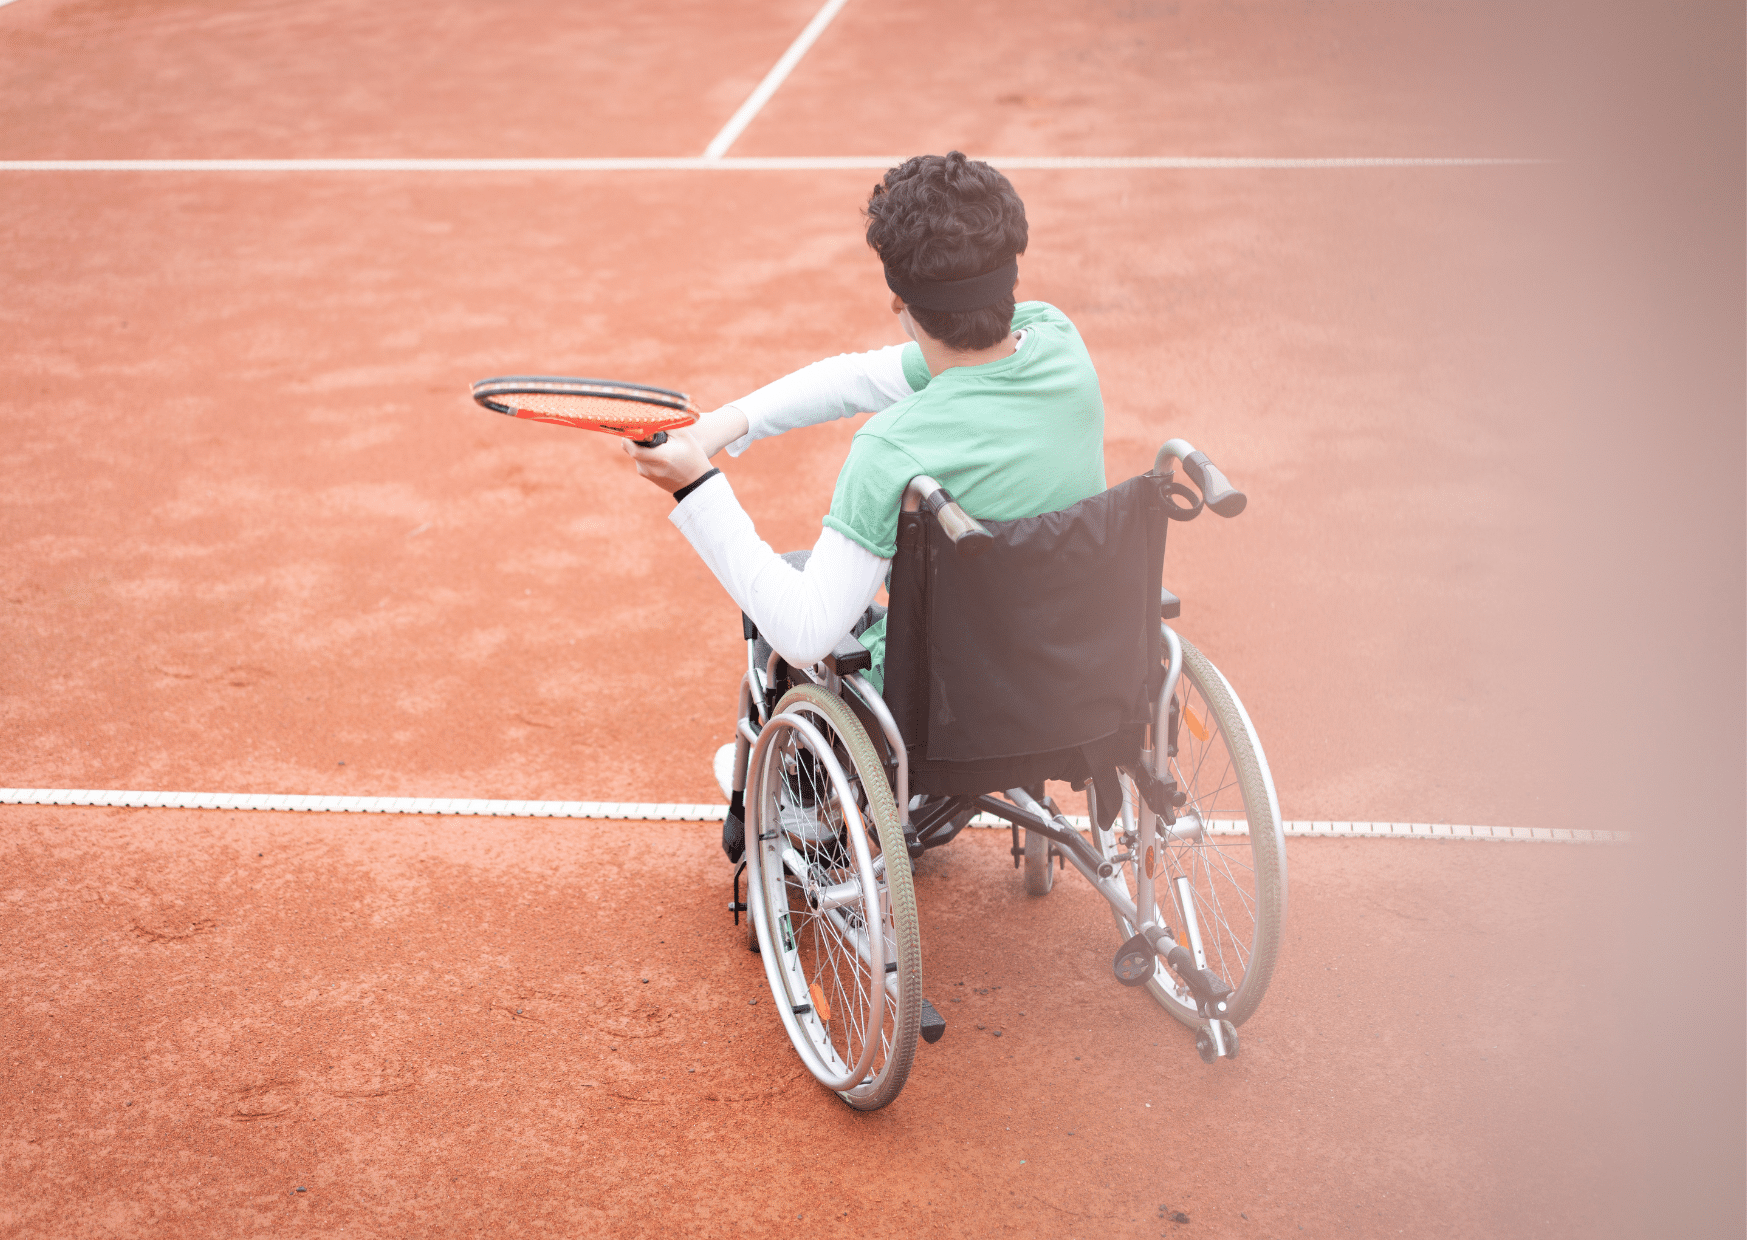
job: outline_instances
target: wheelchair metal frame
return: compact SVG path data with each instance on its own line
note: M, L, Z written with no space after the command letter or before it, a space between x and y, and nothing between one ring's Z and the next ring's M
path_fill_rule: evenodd
M1145 798L1131 797L1130 780L1123 781L1123 803L1112 829L1131 850L1109 860L1064 816L1023 788L1005 789L1006 800L990 795L954 797L922 823L913 822L907 747L882 694L859 671L840 676L834 657L809 667L792 669L836 696L851 699L877 722L895 762L893 791L911 857L946 843L964 827L970 809L998 817L1010 824L1017 866L1020 829L1039 835L1103 897L1113 911L1138 932L1124 950L1139 949L1170 970L1158 969L1179 1002L1201 1014L1215 1059L1237 1053L1223 1028L1229 990L1209 970L1190 879L1180 874L1163 907L1178 910L1188 945L1143 911L1161 908L1152 864L1135 865L1136 895L1128 892L1121 867L1164 844L1200 839L1207 826L1195 810L1168 821ZM771 728L772 687L786 661L773 649L764 667L756 667L755 640L748 638L748 664L741 677L732 788L744 803L749 771L758 768ZM1245 500L1207 459L1185 440L1171 439L1159 450L1153 467L1173 493L1194 503L1178 510L1178 520L1192 518L1205 505L1228 517L1242 510ZM903 511L928 508L965 553L977 554L992 538L932 477L918 476L906 488ZM1167 714L1184 665L1183 643L1162 617L1161 626L1166 675L1155 705L1154 738L1167 736ZM1148 774L1173 788L1165 744L1156 738L1154 749L1142 750L1141 761ZM1279 822L1278 802L1253 728L1235 694L1231 695L1263 769L1273 820ZM1174 457L1201 488L1199 495L1171 482ZM866 963L878 971L882 966L881 945L869 943ZM805 719L782 715L789 726L808 729ZM852 1077L867 1069L864 1063L852 1069ZM1101 834L1095 817L1090 831Z

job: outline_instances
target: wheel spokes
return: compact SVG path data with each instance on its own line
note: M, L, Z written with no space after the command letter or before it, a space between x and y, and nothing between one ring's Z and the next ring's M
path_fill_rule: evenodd
M782 883L794 941L795 981L806 985L806 997L796 996L796 1002L814 1007L815 1022L803 1022L822 1057L838 1072L858 1062L872 1037L873 987L885 984L873 971L868 911L875 910L888 957L894 954L894 928L887 923L881 889L839 907L816 909L808 897L825 888L859 880L845 834L849 819L821 760L789 736L784 748L777 808L788 842L780 842ZM871 1066L869 1080L877 1075L891 1042L892 1004L884 1002L878 1037L880 1049ZM859 779L847 781L862 821L868 822L865 791ZM833 759L844 764L834 745ZM877 850L877 839L863 836Z

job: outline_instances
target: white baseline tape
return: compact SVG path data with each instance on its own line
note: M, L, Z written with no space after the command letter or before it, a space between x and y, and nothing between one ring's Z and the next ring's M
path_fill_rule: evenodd
M251 811L569 818L626 821L721 821L728 808L725 804L627 803L292 795L0 788L0 804L139 808L216 809ZM1289 821L1283 824L1286 835L1308 837L1585 843L1628 841L1629 832L1445 824L1331 821ZM1208 825L1210 835L1247 835L1247 825L1239 820L1213 820ZM976 827L1005 828L1009 824L982 813L969 824ZM1069 818L1082 831L1090 825L1085 817Z
M1480 840L1553 843L1628 842L1631 833L1623 831L1535 828L1448 824L1289 820L1282 823L1287 836L1346 838L1454 840ZM1246 821L1214 819L1206 823L1208 834L1216 836L1249 835ZM980 827L1007 828L1009 824L989 814L979 814L968 825ZM1079 830L1086 831L1091 825L1086 817L1068 816L1071 823Z
M821 156L817 157L716 157L500 158L125 159L0 160L0 172L460 172L779 171L886 170L903 162L904 156ZM1075 170L1252 170L1479 167L1537 165L1553 161L1536 158L1361 157L1298 158L1160 156L1154 157L988 157L983 158L1000 169Z

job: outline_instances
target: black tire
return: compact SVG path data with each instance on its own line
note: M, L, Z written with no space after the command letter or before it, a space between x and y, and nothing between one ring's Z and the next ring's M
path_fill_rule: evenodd
M922 1007L920 945L911 869L897 809L876 747L846 702L811 683L788 691L767 724L748 782L749 895L766 974L787 1033L810 1072L854 1109L873 1110L889 1104L903 1088L914 1060ZM857 860L851 822L859 822L877 890L868 892ZM876 977L868 927L879 926L885 968ZM870 1064L858 1084L841 1087L865 1053ZM880 1007L880 1029L873 1030L871 1016Z
M1046 836L1029 831L1024 831L1024 885L1028 894L1035 896L1047 895L1052 889L1055 875L1055 867L1051 842Z

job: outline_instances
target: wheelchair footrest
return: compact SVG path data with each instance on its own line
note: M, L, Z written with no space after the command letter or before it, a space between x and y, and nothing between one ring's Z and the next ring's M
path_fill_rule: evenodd
M922 1001L922 1012L919 1032L925 1042L931 1044L938 1042L946 1030L946 1022L935 1007L925 997Z

